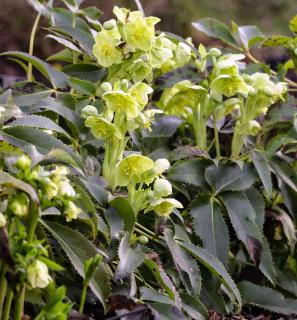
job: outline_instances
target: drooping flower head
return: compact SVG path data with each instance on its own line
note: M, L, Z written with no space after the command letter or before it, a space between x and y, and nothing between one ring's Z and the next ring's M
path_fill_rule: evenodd
M166 217L170 215L175 208L183 208L183 206L180 202L173 198L161 198L163 199L158 199L151 201L149 208L148 207L145 211L145 213L147 212L154 211L157 215Z
M101 117L97 117L91 116L86 119L85 124L85 125L91 129L91 131L95 138L100 139L110 139L115 138L120 139L123 137L118 129L114 124L109 122L105 119Z

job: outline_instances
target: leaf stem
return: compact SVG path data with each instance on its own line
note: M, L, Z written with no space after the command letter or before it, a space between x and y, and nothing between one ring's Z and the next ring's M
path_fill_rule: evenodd
M38 13L34 22L31 33L30 37L29 50L29 54L32 55L33 55L34 46L34 42L37 29L41 17L41 13ZM31 82L33 81L32 65L30 62L28 65L27 76L27 80Z
M10 289L8 289L6 298L5 303L4 311L3 312L3 316L2 320L9 320L9 318L11 307L13 296L13 291Z
M5 297L7 290L7 282L5 277L6 271L6 267L3 261L2 266L2 267L0 279L0 319L2 319L3 306L5 298Z
M84 282L82 290L80 303L79 310L80 313L83 313L86 297L88 284L89 283L86 283Z
M219 157L221 156L220 149L219 135L217 126L217 122L215 112L213 114L213 122L214 130L215 144L216 152L216 156Z

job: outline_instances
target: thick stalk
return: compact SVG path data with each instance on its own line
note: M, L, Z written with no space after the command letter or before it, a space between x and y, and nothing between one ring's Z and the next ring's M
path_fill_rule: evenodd
M5 277L6 271L6 267L4 263L2 263L2 267L0 279L0 319L2 319L3 307L6 294L7 288L7 282Z
M31 202L30 205L29 220L29 224L27 236L27 240L29 243L33 241L37 224L38 222L39 213L38 208L36 205ZM19 292L19 295L16 301L15 311L15 315L14 320L21 320L23 315L24 308L25 294L25 285L23 285Z
M39 12L34 22L34 25L33 25L30 37L29 50L29 54L32 55L33 55L34 46L34 42L37 29L41 16L41 15ZM27 80L31 82L33 81L32 64L30 63L28 64L27 75Z
M196 146L200 149L205 150L206 148L206 124L205 120L203 116L203 111L201 107L201 103L197 103L193 111L193 129L194 127Z
M9 289L7 292L6 300L5 301L5 305L3 313L3 317L2 320L9 320L10 313L11 307L13 296L13 291Z
M219 135L217 125L216 116L214 111L213 115L213 119L214 133L215 140L216 156L219 157L220 157L221 153L220 152L220 148Z
M84 282L81 295L81 297L79 311L81 313L83 313L86 297L88 284L85 284Z
M231 158L234 159L238 158L240 154L241 149L243 145L243 136L239 133L237 129L235 128L232 140L232 147Z

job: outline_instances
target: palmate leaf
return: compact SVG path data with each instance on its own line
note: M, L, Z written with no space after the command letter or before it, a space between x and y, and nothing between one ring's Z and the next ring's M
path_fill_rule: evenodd
M253 207L249 201L242 192L226 192L222 194L223 200L234 229L238 237L244 244L251 257L257 266L259 266L261 260L261 256L263 248L263 240L262 235L258 226L255 221L256 221L256 214Z
M251 158L259 176L267 193L270 199L272 196L272 184L270 170L268 160L266 156L263 152L256 150L254 150L250 152L250 154Z
M130 245L130 233L125 233L125 234L121 240L120 243L118 251L119 257L120 259L118 267L114 276L114 279L117 281L128 276L131 273L145 261L146 257L145 253L143 252L143 248L138 244L133 249Z
M178 242L180 246L188 252L210 271L214 275L218 277L225 286L231 296L236 298L238 304L241 308L241 296L236 285L234 281L229 274L222 263L211 253L204 249L189 243L182 242Z
M205 170L211 163L211 161L206 159L197 159L193 160L187 160L178 162L173 166L169 169L167 177L171 180L202 187L207 185L204 176Z
M48 231L58 242L61 246L64 251L71 262L73 266L80 276L84 277L84 265L85 261L93 257L98 253L104 256L107 256L103 251L99 250L87 239L79 232L54 222L44 221L40 221L42 224ZM105 309L105 300L110 292L110 280L111 276L109 268L106 264L101 263L92 278L89 285L92 291L102 304Z
M270 311L287 315L297 315L297 300L293 299L286 298L279 292L270 288L256 285L249 282L241 282L239 285L240 292L241 292L244 303L257 306L266 309Z
M30 185L26 183L21 180L17 179L9 174L9 173L3 171L1 172L0 173L0 185L4 185L11 186L15 188L23 191L27 193L36 204L39 204L39 200L38 195L37 195L35 190Z
M173 237L172 231L170 229L166 229L164 234L165 240L168 246L172 256L173 261L180 275L182 281L189 294L194 296L198 296L201 288L201 278L200 271L196 263L190 255L179 247L176 243Z
M0 55L6 55L11 56L22 59L30 63L37 69L51 82L54 87L61 88L65 88L67 85L67 75L55 69L49 64L45 62L40 59L29 54L23 52L13 51L9 51L7 52L1 53Z
M219 163L219 166L213 165L207 168L205 173L205 177L208 183L213 187L217 194L223 191L235 191L247 189L252 186L256 179L256 177L253 171L251 166L247 164L244 164L242 170L237 164L223 163Z
M203 243L203 247L219 259L226 267L228 260L229 242L229 238L228 229L224 219L220 211L219 206L215 203L208 197L198 197L197 201L195 201L191 208L190 213L193 219L193 224L195 232L201 239Z

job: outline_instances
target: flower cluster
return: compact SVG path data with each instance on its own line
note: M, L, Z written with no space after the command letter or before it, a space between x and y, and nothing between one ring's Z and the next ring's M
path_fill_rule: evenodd
M168 159L159 159L155 162L150 158L137 154L132 154L120 161L117 167L117 182L119 186L126 186L128 190L128 199L135 212L137 213L142 210L146 210L144 212L154 211L158 216L167 216L172 212L174 208L183 208L182 204L174 198L166 198L172 194L172 187L169 181L165 179L162 175L170 166Z
M118 20L113 19L106 21L103 25L101 31L97 33L93 50L94 55L97 59L99 65L109 69L109 81L114 83L114 80L126 78L136 83L144 80L151 81L153 74L153 70L158 69L163 72L182 66L190 60L191 54L191 47L181 42L177 44L170 40L163 34L156 36L155 31L155 25L161 20L156 17L144 17L140 11L133 11L115 6L113 12Z

